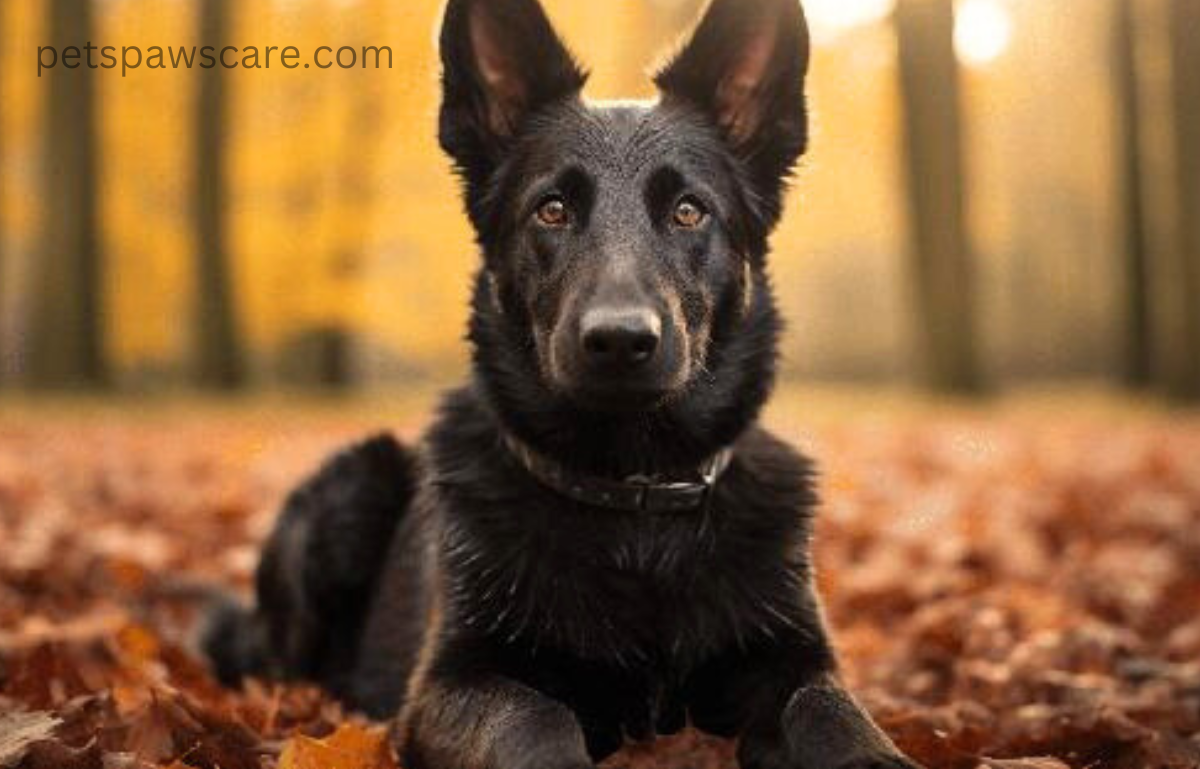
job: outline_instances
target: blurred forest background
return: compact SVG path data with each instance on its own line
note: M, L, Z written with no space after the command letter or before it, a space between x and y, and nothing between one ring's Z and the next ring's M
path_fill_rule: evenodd
M291 387L360 388L449 378L466 365L462 337L468 278L477 258L446 161L436 148L437 62L432 39L442 0L3 0L0 9L0 385L20 392L101 387L127 391ZM1035 380L1088 379L1200 400L1200 1L1182 0L807 0L816 46L810 91L817 132L774 246L773 276L790 323L786 372L811 379L914 383L968 392ZM546 0L546 6L579 56L593 68L592 97L652 96L645 72L688 26L702 0ZM304 63L318 46L390 46L393 68L272 69L51 70L38 74L37 47L85 44L101 46L298 46Z

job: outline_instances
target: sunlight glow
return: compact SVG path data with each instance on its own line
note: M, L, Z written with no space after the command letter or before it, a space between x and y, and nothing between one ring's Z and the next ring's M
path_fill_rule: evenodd
M804 5L807 18L814 38L817 43L825 43L832 42L845 33L857 27L868 25L882 21L890 16L895 6L895 0L807 0Z
M981 67L991 63L1001 56L1010 45L1012 36L1012 20L1007 10L996 0L961 0L957 8L954 37L955 48L960 59L969 66Z

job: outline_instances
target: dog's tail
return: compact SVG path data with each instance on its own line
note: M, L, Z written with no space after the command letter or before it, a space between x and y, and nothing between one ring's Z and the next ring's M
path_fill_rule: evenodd
M259 617L228 587L210 579L187 575L168 575L156 580L143 591L129 607L133 614L150 626L154 625L154 607L164 603L195 607L200 617L198 628L190 636L188 646L208 660L218 678L225 684L235 684L244 676L266 673L268 660L266 635Z
M264 548L256 574L256 604L251 608L229 594L210 596L198 643L220 680L233 686L249 675L316 680L333 688L353 667L357 640L397 525L412 501L417 482L417 459L391 435L379 435L338 453L290 495Z
M268 675L270 665L269 645L265 625L260 616L230 593L213 595L207 605L198 640L200 650L209 661L215 675L226 686L235 686L247 677Z

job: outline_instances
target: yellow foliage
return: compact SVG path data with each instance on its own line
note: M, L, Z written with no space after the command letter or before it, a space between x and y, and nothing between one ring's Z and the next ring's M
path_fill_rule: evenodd
M269 356L305 329L335 326L353 331L417 369L459 366L469 278L478 258L448 163L435 143L439 64L433 35L444 0L247 0L232 4L231 44L241 47L296 46L305 62L319 46L390 46L394 68L283 68L226 70L231 102L226 132L229 226L226 245L233 270L239 330L255 357ZM97 71L102 139L102 212L105 238L109 351L118 367L180 368L189 358L195 250L192 202L195 103L199 79L212 73L199 69L142 69ZM684 29L701 0L601 4L546 0L546 7L570 44L593 71L588 95L597 98L652 96L647 69ZM13 186L36 183L40 102L45 83L33 76L33 53L46 8L43 0L26 0L9 7L5 36L29 44L3 48L6 156L25 158L24 165L4 164L9 193L2 223L35 246L40 218L35 196L11 195ZM168 3L134 0L97 4L97 44L140 47L204 45L197 28L198 0ZM838 157L842 179L861 179L878 158L853 150ZM826 210L862 196L862 186L823 198ZM863 173L846 173L843 162L864 167ZM783 272L792 281L791 259ZM886 206L872 198L870 210Z
M308 61L319 46L390 46L393 68L267 69L225 71L231 98L226 137L228 232L239 330L256 362L268 359L303 331L332 326L349 330L416 370L459 367L469 278L478 260L453 177L435 139L439 76L434 32L444 0L235 0L231 45L296 47ZM1103 225L1113 200L1094 191L1112 187L1112 137L1095 115L1108 108L1101 4L1038 4L1013 8L1018 27L1037 31L1029 40L1072 39L1072 46L1024 46L985 73L964 73L974 220L990 322L999 328L1020 305L1014 287L1051 277L1065 297L1068 285L1093 321L1103 313L1113 238ZM887 23L874 23L819 43L809 79L814 138L778 234L771 263L783 309L799 333L785 352L830 371L907 359L907 295L902 250L904 210L894 38ZM102 130L101 177L109 351L118 370L142 367L180 369L190 358L195 281L192 197L196 87L208 70L142 68L123 76L119 69L86 73L98 81ZM0 5L0 153L3 190L0 212L0 261L0 309L10 321L20 314L22 278L37 255L41 227L53 223L54 205L38 196L46 78L37 78L34 57L44 35L50 0L4 0ZM652 96L647 70L684 30L703 0L623 0L614 3L543 0L555 23L593 74L587 94L595 98ZM139 47L203 45L196 26L199 0L96 2L96 44ZM1087 258L1044 261L1040 243Z

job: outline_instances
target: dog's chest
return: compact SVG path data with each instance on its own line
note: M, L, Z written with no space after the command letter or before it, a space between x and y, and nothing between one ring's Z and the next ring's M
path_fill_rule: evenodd
M665 516L650 516L535 509L490 519L491 525L468 536L488 551L452 570L461 614L474 628L509 643L557 649L582 658L624 667L647 665L684 670L733 645L745 645L790 623L797 612L798 576L780 543L736 523L738 511L722 510Z

